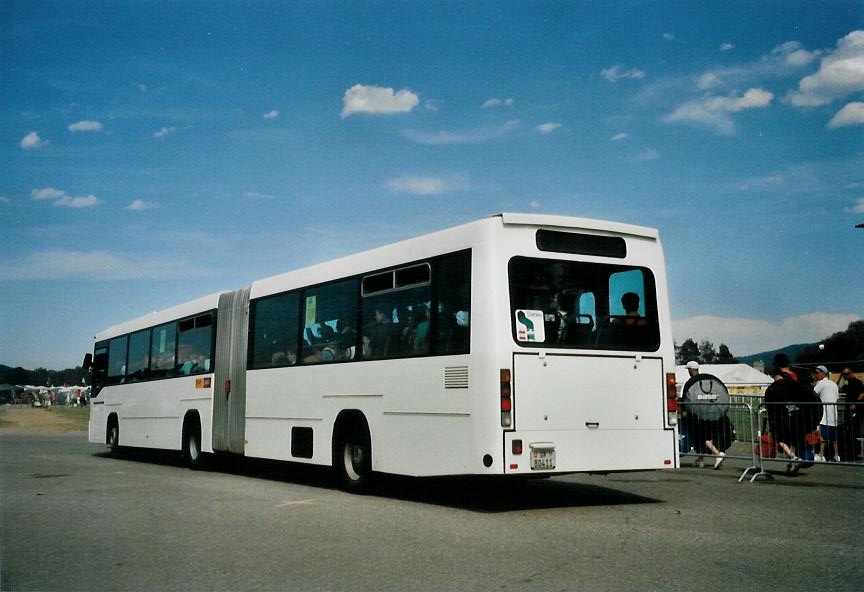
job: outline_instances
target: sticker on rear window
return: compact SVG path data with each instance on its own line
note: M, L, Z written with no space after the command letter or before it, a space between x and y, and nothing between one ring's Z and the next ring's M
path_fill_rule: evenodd
M540 310L528 310L516 309L515 314L517 340L521 342L545 342L544 313Z

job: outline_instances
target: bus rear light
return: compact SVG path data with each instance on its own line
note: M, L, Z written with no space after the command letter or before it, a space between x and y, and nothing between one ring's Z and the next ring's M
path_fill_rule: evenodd
M666 403L668 422L669 425L677 425L678 419L677 415L678 409L678 404L676 384L676 377L675 373L666 373Z
M517 439L512 441L512 455L521 455L523 451L523 443L521 439Z
M507 428L512 427L513 421L512 414L513 410L511 380L511 373L509 368L500 369L500 386L499 390L500 398L501 426Z

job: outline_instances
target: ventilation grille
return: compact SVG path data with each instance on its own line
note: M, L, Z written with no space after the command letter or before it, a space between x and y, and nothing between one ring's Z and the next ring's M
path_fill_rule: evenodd
M444 385L446 389L467 389L469 386L469 381L468 366L459 366L455 367L444 367Z

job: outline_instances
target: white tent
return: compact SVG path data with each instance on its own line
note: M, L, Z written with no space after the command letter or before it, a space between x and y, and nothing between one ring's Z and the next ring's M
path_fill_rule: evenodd
M700 364L699 372L716 376L725 384L730 394L740 394L763 395L766 388L774 381L771 377L745 364ZM690 376L685 365L678 365L676 369L676 382L680 389Z

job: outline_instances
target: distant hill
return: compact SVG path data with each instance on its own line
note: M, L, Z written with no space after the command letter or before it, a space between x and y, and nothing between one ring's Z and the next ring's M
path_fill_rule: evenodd
M814 344L796 344L789 345L779 349L763 352L746 356L736 356L739 362L747 364L752 366L753 362L761 360L764 364L766 370L770 369L775 355L782 353L786 355L793 363L799 353Z

